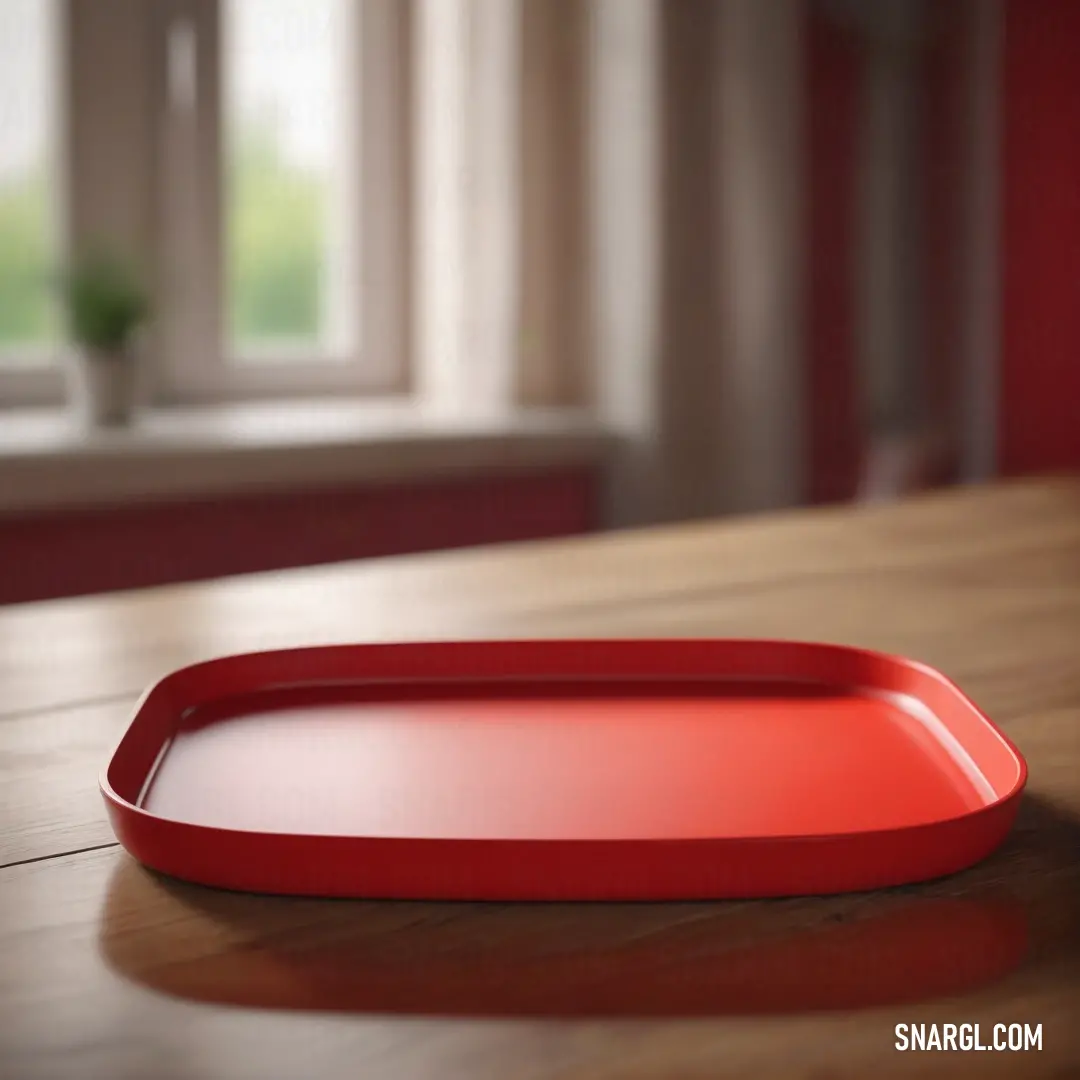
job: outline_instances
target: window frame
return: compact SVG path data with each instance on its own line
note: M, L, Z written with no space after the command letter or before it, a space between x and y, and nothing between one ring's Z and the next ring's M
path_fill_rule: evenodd
M145 392L150 405L199 405L261 399L404 393L410 384L411 270L411 100L412 0L365 0L347 5L356 58L348 73L359 97L355 127L358 131L346 170L352 264L346 271L355 309L347 315L357 328L348 355L329 357L299 349L266 350L266 359L250 361L230 356L224 326L226 253L224 245L222 0L94 0L55 0L58 85L57 189L61 192L61 255L106 237L144 265L158 315L142 345L147 358ZM0 406L58 406L67 396L65 355L70 347L61 343L51 363L0 363ZM180 24L188 27L194 44L196 98L185 129L170 97L169 33ZM118 134L105 130L116 102L126 102L128 129ZM178 209L177 162L198 181L187 188L188 203ZM110 168L108 140L123 137L119 164ZM134 63L118 63L110 48L126 49ZM187 268L184 278L169 279L179 265ZM178 252L176 237L191 246Z

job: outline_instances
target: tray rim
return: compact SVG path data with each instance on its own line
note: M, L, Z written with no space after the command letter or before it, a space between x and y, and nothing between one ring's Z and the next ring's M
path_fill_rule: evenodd
M110 811L186 830L223 835L382 844L404 845L417 844L515 846L723 845L802 844L906 835L921 829L934 829L992 814L1019 799L1028 783L1028 766L1023 754L1011 739L949 676L924 662L895 654L859 647L797 639L692 637L519 638L450 640L438 639L399 642L345 643L247 651L215 657L182 666L161 677L144 690L130 711L128 723L99 776L99 789ZM1006 792L976 808L932 820L891 827L843 832L757 836L595 838L591 837L397 837L362 834L286 833L203 825L162 817L117 793L109 778L116 756L148 702L177 681L213 667L239 662L262 662L285 656L363 653L369 655L431 650L472 652L526 650L542 652L580 649L590 651L667 648L673 645L718 649L811 650L834 656L844 655L915 671L937 683L971 711L976 720L1000 741L1016 766L1016 778ZM382 677L276 683L247 691L251 693L292 688L402 684L409 681L451 686L456 682L511 683L545 678L537 675L471 676L433 676L424 680ZM747 677L700 674L681 678L722 683L749 681ZM141 791L152 777L171 740L167 739L147 772ZM680 676L652 672L638 677L642 680L679 682ZM632 683L634 675L595 675L595 682L614 681ZM584 680L582 674L553 675L552 682ZM783 676L758 675L758 680L784 682ZM852 690L872 691L872 687L849 684ZM844 685L822 679L822 685ZM794 683L814 680L790 679Z

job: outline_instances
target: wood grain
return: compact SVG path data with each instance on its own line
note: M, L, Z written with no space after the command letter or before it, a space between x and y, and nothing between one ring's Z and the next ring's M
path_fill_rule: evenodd
M818 512L453 555L394 560L0 610L0 1077L37 1078L519 1077L582 1080L655 1077L1074 1076L1080 1069L1080 665L1080 482L1056 480L950 493L888 508ZM921 886L872 894L759 903L636 905L472 905L290 901L202 890L149 875L111 843L95 784L137 691L170 668L221 652L317 641L562 635L727 634L820 638L899 651L942 667L1006 728L1029 760L1031 782L1016 828L1002 851L963 874ZM1042 1053L904 1054L895 1052L893 1026L900 1022L1042 1023Z
M503 906L289 901L220 893L162 881L113 850L30 863L4 872L0 909L5 964L0 969L0 1060L5 1077L287 1078L297 1076L430 1077L764 1077L953 1076L955 1055L901 1055L891 1049L897 1022L1042 1023L1043 1053L979 1056L979 1076L1072 1076L1080 1057L1073 1021L1078 975L1076 870L1068 865L1077 825L1038 810L1013 840L1012 858L1034 842L1041 875L1004 873L1007 860L913 892L759 904ZM1016 964L1000 934L1014 931L1017 914L1028 920L1032 943ZM898 944L907 951L902 968L875 982L877 961L895 955ZM967 926L968 945L945 945ZM833 993L867 990L863 1003Z
M44 715L32 715L4 720L0 737L0 869L13 864L116 843L106 819L97 779L129 722L135 699L125 699L112 703L71 707Z

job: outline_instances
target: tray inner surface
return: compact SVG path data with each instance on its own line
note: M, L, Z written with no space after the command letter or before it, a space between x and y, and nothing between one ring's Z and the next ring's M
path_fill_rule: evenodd
M578 696L575 691L375 701L347 688L286 704L270 695L254 695L188 716L166 747L142 795L140 806L161 817L207 826L278 833L433 838L542 839L716 838L830 834L915 825L963 814L995 800L989 784L943 723L917 702L846 688L806 689L779 683L764 692L720 684L706 694L658 693L642 696L623 685Z

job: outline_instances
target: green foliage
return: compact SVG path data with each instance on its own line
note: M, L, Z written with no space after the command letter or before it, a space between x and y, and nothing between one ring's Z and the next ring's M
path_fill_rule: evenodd
M69 317L70 334L75 341L91 350L114 352L124 349L149 314L147 295L132 269L116 257L97 253L77 263L62 275L62 290Z
M55 309L49 293L50 253L49 248L48 189L39 172L29 172L0 188L0 349L18 345L45 343L53 339L55 332Z
M251 123L231 158L227 184L227 231L228 303L232 341L245 345L276 341L299 342L317 339L320 328L325 196L321 179L283 161L270 126ZM38 170L0 186L0 348L47 344L57 338L57 314L50 288L53 262L50 247L49 188ZM63 281L73 337L84 344L110 348L124 342L146 315L146 298L128 269L98 258L67 275Z
M230 321L233 341L243 344L273 341L311 341L319 336L323 244L324 191L319 179L285 162L279 152L271 129L253 124L241 139L231 163L228 179L228 268Z

